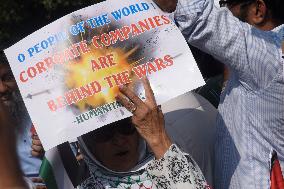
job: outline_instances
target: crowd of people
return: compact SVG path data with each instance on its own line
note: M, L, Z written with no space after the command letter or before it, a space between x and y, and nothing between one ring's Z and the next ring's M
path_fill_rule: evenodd
M284 168L284 27L284 0L220 0L220 7L216 7L213 0L153 0L161 9L172 14L173 19L189 44L212 57L212 64L217 66L216 61L223 63L222 72L206 79L206 86L193 92L189 92L161 106L157 105L148 78L141 79L147 96L144 102L127 86L120 86L116 100L132 113L133 117L110 124L78 138L79 148L81 155L78 161L86 167L83 180L76 187L80 189L135 188L209 189L273 188L274 183L280 189L284 188L283 176L276 184L271 181L271 151L277 152L281 168ZM0 188L23 188L49 189L39 175L40 164L45 152L32 124L7 61L2 51L0 62L0 151ZM205 55L195 50L200 58ZM201 59L200 64L211 59Z

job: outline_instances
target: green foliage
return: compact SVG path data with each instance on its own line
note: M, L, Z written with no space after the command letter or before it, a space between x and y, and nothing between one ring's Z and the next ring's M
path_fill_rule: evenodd
M63 16L81 8L103 1L104 0L0 0L0 49L6 48L26 36L40 28Z

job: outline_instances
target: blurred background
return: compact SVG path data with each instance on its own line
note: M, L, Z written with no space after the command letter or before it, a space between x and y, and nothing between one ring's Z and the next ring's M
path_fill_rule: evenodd
M63 16L81 8L103 1L104 0L39 0L4 0L0 0L0 45L1 49L7 48L21 39L51 22ZM217 6L218 4L218 0L214 0Z
M6 49L30 34L61 17L80 9L103 1L105 0L8 0L0 0L0 50ZM224 78L223 74L224 70L224 66L211 56L194 47L189 45L196 60L198 66L207 84L195 91L208 100L216 107L219 105L219 98L223 84ZM216 6L219 6L219 0L214 0Z
M0 49L2 50L10 46L30 34L44 26L65 15L77 10L93 4L104 1L102 0L44 0L6 0L0 0Z

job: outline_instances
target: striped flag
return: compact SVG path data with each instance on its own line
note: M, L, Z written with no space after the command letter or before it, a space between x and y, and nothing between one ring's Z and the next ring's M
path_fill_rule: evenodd
M40 175L45 182L46 185L48 189L74 189L74 187L66 171L58 150L57 147L54 148L46 152L40 169Z

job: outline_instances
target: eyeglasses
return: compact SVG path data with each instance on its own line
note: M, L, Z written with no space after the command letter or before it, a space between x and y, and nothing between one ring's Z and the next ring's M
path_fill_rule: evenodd
M106 142L110 140L114 137L114 135L118 133L124 135L129 135L133 134L136 130L136 128L131 124L120 125L110 124L112 125L105 126L101 128L94 131L88 135L87 140L97 142Z

